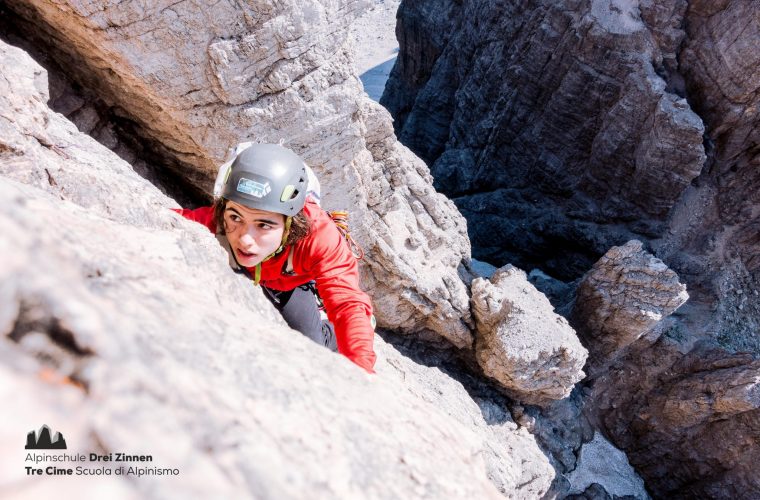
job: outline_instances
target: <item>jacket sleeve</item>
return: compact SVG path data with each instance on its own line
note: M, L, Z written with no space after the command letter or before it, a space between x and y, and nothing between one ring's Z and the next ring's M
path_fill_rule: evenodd
M211 232L216 233L216 225L214 219L214 210L212 206L202 207L195 209L170 209L188 219L202 224L208 228Z
M374 329L371 324L372 310L370 299L360 288L358 265L345 240L330 218L321 218L313 229L314 233L304 248L305 254L302 261L308 273L314 277L320 296L324 303L328 318L334 326L339 352L369 373L375 373L373 369L376 359L373 347Z

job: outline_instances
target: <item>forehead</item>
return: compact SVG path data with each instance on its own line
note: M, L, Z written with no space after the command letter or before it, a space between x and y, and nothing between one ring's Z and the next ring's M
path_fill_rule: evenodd
M264 218L272 220L279 220L284 219L284 215L274 212L250 208L232 201L228 201L225 210L233 208L239 213L247 218Z

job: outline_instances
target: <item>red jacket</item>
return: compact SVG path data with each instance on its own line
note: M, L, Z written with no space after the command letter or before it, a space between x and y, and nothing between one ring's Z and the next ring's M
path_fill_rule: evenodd
M328 318L334 326L339 352L370 373L374 373L373 368L376 358L373 348L374 330L371 324L372 308L369 298L360 288L358 265L345 240L329 215L309 198L304 206L304 213L311 223L311 230L307 237L287 247L278 255L262 263L260 284L268 288L285 291L314 280L324 303ZM188 219L204 224L212 233L216 233L216 225L213 218L213 207L203 207L196 209L174 209ZM290 252L294 252L293 259L293 276L281 274ZM252 275L256 268L247 268Z

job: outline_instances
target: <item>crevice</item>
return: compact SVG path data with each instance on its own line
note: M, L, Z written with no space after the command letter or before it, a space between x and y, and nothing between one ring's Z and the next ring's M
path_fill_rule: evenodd
M48 72L50 98L48 105L54 111L60 113L75 124L78 129L111 150L132 166L133 170L184 207L194 207L208 204L211 200L209 195L197 186L207 184L208 179L203 179L197 169L181 159L181 155L158 141L149 137L141 125L129 118L129 113L115 106L109 106L94 89L90 88L75 70L63 70L73 64L71 57L61 51L37 24L21 17L0 0L0 39L25 51ZM61 148L37 137L40 144L65 158L69 157ZM86 67L79 71L87 71Z
M74 333L64 326L60 319L44 310L43 306L26 301L22 301L19 307L18 315L8 336L12 340L17 343L21 342L23 337L33 332L45 333L55 344L68 352L81 357L95 354L91 349L80 345L77 341Z
M488 379L482 372L475 358L474 350L460 350L447 343L433 340L423 340L415 336L411 336L388 330L378 329L375 333L406 358L418 365L436 368L452 379L460 383L470 397L479 407L485 422L489 425L499 425L505 423L507 415L512 419L509 407L514 403L496 384ZM484 410L484 402L492 402L504 411L503 417L495 417Z

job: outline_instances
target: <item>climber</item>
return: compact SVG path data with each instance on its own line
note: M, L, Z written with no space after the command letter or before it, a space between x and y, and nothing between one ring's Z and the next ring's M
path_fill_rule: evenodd
M342 354L371 374L376 358L373 348L374 318L369 298L360 288L357 260L346 238L329 214L320 207L318 188L310 190L310 177L314 185L316 178L300 157L290 150L278 145L245 143L238 146L233 160L222 166L216 183L214 205L195 209L175 209L181 215L204 225L213 233L228 252L233 269L250 277L256 286L260 284L265 296L279 311L288 325L316 342ZM321 320L318 301L324 305L328 320Z

